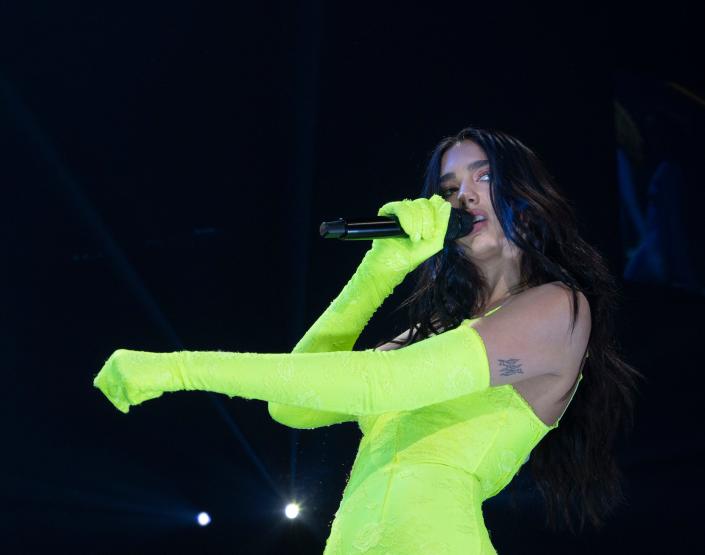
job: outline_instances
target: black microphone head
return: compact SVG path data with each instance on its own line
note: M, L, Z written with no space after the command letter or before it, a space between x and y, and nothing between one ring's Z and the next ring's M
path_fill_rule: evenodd
M319 230L321 237L328 238L339 238L345 236L347 232L346 223L342 218L337 220L324 222L320 225Z
M455 208L451 208L451 212L445 237L445 241L449 242L469 234L472 230L474 225L472 214L468 213L467 211Z

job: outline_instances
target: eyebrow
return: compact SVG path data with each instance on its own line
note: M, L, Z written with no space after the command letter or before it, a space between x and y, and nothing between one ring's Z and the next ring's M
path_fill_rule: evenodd
M468 171L474 171L482 167L489 165L489 161L485 159L481 160L478 160L471 163L467 166ZM447 181L455 178L454 172L450 172L445 174L440 178L439 183L442 184Z

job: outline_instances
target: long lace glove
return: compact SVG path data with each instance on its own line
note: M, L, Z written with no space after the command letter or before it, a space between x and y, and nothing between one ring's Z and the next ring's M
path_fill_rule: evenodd
M197 351L154 353L119 349L114 352L94 379L94 383L120 411L127 413L130 407L161 396L165 392L184 390L202 390L245 398L358 416L376 415L392 411L409 411L485 389L490 386L489 364L484 344L478 332L464 322L456 328L397 350L385 351L370 350L317 353L268 354Z
M298 343L292 352L303 353L345 351L351 350L370 319L383 302L403 280L405 276L422 262L443 248L443 244L450 214L451 205L436 194L429 199L424 198L391 202L379 208L378 215L395 215L408 237L375 239L355 273L339 294ZM269 402L268 409L270 416L276 421L293 428L308 429L355 420L355 415L317 410Z

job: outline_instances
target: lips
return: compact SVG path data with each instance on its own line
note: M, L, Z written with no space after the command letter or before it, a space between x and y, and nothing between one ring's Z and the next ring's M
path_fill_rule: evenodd
M486 227L487 221L488 220L483 220L485 221L478 222L473 224L473 226L472 230L470 234L471 235L482 229Z

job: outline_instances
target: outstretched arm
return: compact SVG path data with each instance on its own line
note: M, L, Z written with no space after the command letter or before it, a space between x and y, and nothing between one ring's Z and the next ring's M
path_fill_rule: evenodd
M479 334L468 325L462 324L457 328L413 344L403 349L388 351L365 350L348 352L273 354L187 351L164 353L118 350L108 360L93 382L119 410L127 414L130 406L161 396L163 392L183 390L202 390L317 410L358 416L416 409L487 388L490 384L489 366L483 342Z
M410 238L383 239L375 241L352 277L339 294L294 348L293 353L310 353L351 351L372 316L394 289L416 265L441 248L449 212L449 204L436 196L431 198L388 203L379 209L379 215L395 215ZM356 415L318 410L306 407L287 405L271 401L267 404L269 413L275 421L294 428L309 429L343 422L356 420Z
M569 372L576 372L590 334L590 314L586 299L580 293L581 315L575 327L571 327L568 299L563 288L554 284L545 284L528 291L504 310L477 323L478 330L464 321L458 327L397 350L314 353L271 354L189 351L164 353L118 350L110 357L93 382L120 411L127 413L130 406L178 390L202 390L317 410L357 416L382 414L386 412L413 410L495 386L514 383L545 374L570 376Z

